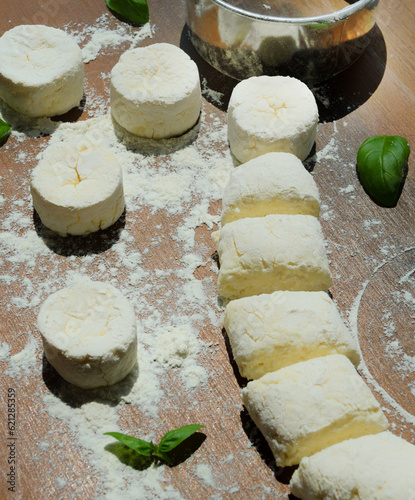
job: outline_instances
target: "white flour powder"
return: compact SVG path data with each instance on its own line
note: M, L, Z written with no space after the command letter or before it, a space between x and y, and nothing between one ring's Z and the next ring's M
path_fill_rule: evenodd
M39 385L37 398L45 415L63 424L60 430L44 436L32 461L40 460L43 454L57 452L55 443L68 432L80 448L90 473L98 478L98 487L91 497L119 499L120 491L125 499L177 499L183 497L169 482L169 469L153 466L139 470L123 463L105 447L113 445L114 439L102 434L106 431L131 432L144 439L155 439L161 426L160 414L179 409L189 415L207 397L203 393L218 374L212 372L210 361L217 354L218 342L204 339L202 330L207 324L211 336L221 335L221 312L216 302L216 266L212 260L209 234L196 239L196 231L203 235L214 229L220 220L215 203L220 200L234 163L229 153L223 119L205 103L199 124L182 137L157 142L137 139L122 131L111 121L108 98L109 71L101 76L107 87L105 95L100 95L87 80L85 111L91 119L74 123L63 123L47 119L29 120L18 116L5 106L0 109L2 117L14 126L12 135L2 149L20 166L34 165L47 145L64 140L87 141L107 147L118 159L123 171L126 200L125 224L79 242L57 237L34 220L29 189L29 173L16 181L12 165L0 178L3 193L0 197L0 283L10 291L10 297L3 307L14 317L21 334L15 347L11 339L0 343L0 360L8 377L24 388L25 378L37 378ZM42 382L42 346L34 323L40 305L53 291L86 279L108 281L125 294L134 306L138 320L138 367L122 382L113 387L85 393L63 382L57 394ZM323 197L321 220L336 223L342 235L343 215L337 210L335 196L341 196L351 204L356 203L359 188L352 163L343 161L344 133L335 124L325 124L325 130L333 129L326 143L321 145L313 159L317 184L320 172L342 167L345 173L344 183ZM92 26L69 24L66 29L82 47L84 62L88 62L110 50L134 47L154 32L154 26L147 25L139 29L117 23L106 13ZM204 463L200 449L183 465L196 480L217 492L212 498L223 498L241 493L233 477L215 476L214 459L219 467L250 462L256 452L243 431L231 438L242 444L240 452L224 450L222 456L209 458L214 462ZM366 238L377 242L378 253L361 264L368 269L377 269L402 250L387 234L387 228L378 220L365 215L359 223ZM414 357L404 351L399 339L394 316L382 311L386 356L398 359L397 366L403 377L415 369ZM361 368L365 376L403 423L415 424L415 419L383 390L363 363ZM56 497L77 498L82 494L82 484L74 491L62 476L55 479ZM349 315L349 321L356 336L359 307L369 281L364 281L358 291ZM279 494L265 484L251 485L254 498L279 498ZM236 399L218 410L221 420L240 414L240 400ZM328 252L354 252L349 249L351 233L347 241L328 239ZM221 103L224 95L208 88L203 80L203 92L210 102ZM334 279L356 279L332 261ZM415 299L411 293L402 291L396 298L415 308ZM123 418L132 408L140 416L137 423ZM6 183L13 183L14 197L7 195ZM201 270L208 271L204 278L197 277ZM411 382L410 389L415 396L415 382ZM27 317L33 324L27 332ZM212 405L216 409L213 393Z
M97 58L104 49L113 49L125 43L124 50L135 47L144 39L152 36L152 28L149 22L139 29L134 28L127 24L118 24L114 26L114 19L108 14L102 14L95 22L92 26L88 26L72 23L66 26L66 30L82 48L83 60L85 64Z
M196 269L210 264L204 245L195 242L195 229L204 225L211 230L218 221L218 215L210 214L210 204L220 198L233 164L225 146L226 134L221 122L204 109L198 126L181 138L157 142L139 140L115 128L110 115L107 96L97 96L87 82L86 113L96 118L75 123L55 122L49 119L30 120L20 117L3 105L2 116L13 124L14 130L4 149L18 162L37 161L47 145L63 140L86 141L106 147L117 157L123 171L126 200L126 223L106 243L104 235L100 236L105 252L83 252L83 245L72 239L61 239L41 226L34 226L28 180L29 174L20 180L16 200L2 196L1 202L6 208L2 221L0 237L1 279L4 284L13 285L13 295L6 306L11 315L21 311L35 318L41 303L49 294L67 285L89 279L109 281L126 295L137 311L139 344L138 367L126 380L113 387L95 391L88 396L63 382L58 396L40 385L39 396L48 415L63 422L73 435L99 479L98 495L116 499L120 490L125 491L125 498L181 498L180 494L166 482L165 467L152 467L139 471L125 465L104 447L114 441L102 432L120 430L118 422L127 404L135 406L147 421L139 437L152 439L160 424L158 417L161 408L179 406L181 396L190 414L197 394L213 375L204 361L215 355L216 347L201 340L198 335L202 324L209 324L220 332L220 314L217 309L214 277L198 279L194 276ZM122 26L110 31L107 16L103 16L93 28L68 26L67 30L83 45L84 62L92 61L102 50L126 42L132 46L151 33L149 25L138 32ZM42 346L34 324L32 332L27 334L28 340L21 350L12 354L10 345L4 341L0 347L0 357L7 365L5 375L16 381L26 376L38 378L41 385ZM153 268L148 259L161 249L164 258L154 260L161 268ZM56 478L56 490L63 491L69 486L63 478ZM142 239L130 230L137 227L143 232L156 226ZM54 446L46 438L38 452ZM49 140L32 142L44 134L50 134ZM167 383L174 379L175 390L173 395ZM162 223L152 223L154 217L159 217ZM66 401L78 401L74 407Z

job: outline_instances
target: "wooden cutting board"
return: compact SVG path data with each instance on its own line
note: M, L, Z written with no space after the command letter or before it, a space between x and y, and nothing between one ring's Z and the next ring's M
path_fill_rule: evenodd
M99 236L80 241L50 239L31 208L28 179L40 153L51 138L53 122L49 122L41 137L30 132L26 124L20 125L0 150L0 219L1 336L0 355L2 412L0 427L2 441L0 498L46 499L93 498L241 498L289 498L288 482L293 471L277 468L268 447L241 405L240 389L246 382L240 378L221 326L222 308L216 297L216 256L211 234L220 213L220 189L232 168L225 133L227 101L236 82L216 72L198 56L187 38L185 1L158 2L149 0L152 37L141 40L140 45L165 41L182 47L197 62L205 92L201 124L189 147L193 158L161 152L138 158L136 178L130 168L127 177L139 183L130 185L126 214L114 228ZM399 203L392 209L381 208L370 200L357 179L355 164L356 152L365 138L374 135L402 135L415 146L414 11L408 1L380 1L375 35L366 53L351 68L314 90L321 110L314 158L308 164L319 187L322 201L321 219L334 280L331 293L346 322L358 336L364 360L361 372L388 415L392 432L415 444L415 326L414 161L410 155L409 171ZM112 282L126 293L136 307L141 341L139 375L113 391L81 393L62 381L44 359L36 320L41 302L76 274ZM126 26L108 11L104 1L64 2L27 0L9 3L0 19L0 34L19 24L45 24L77 34L82 48L89 42L100 50L98 55L85 65L87 89L83 107L61 118L66 127L100 116L109 110L109 72L140 28ZM115 429L158 441L166 431L190 423L203 423L205 427L190 443L172 468L124 457L124 464L114 456L115 445L101 434ZM185 344L169 351L167 344L181 338ZM15 492L8 491L10 477L15 473ZM104 46L105 31L113 35L112 44Z

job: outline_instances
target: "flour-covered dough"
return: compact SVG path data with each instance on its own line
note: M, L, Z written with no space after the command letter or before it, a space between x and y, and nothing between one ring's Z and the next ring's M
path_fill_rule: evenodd
M221 229L217 248L220 264L218 283L219 294L228 299L233 299L281 290L318 291L327 291L332 283L321 226L315 216L307 215L289 215L283 214L241 219L228 223Z
M112 114L116 121L129 132L138 136L156 139L167 138L183 134L197 122L201 108L201 93L198 69L196 65L183 50L173 45L165 43L158 43L145 47L141 47L125 52L113 69L111 75L111 108Z
M298 464L303 457L309 456L329 446L347 439L380 432L387 429L388 423L377 401L348 358L340 354L333 354L298 363L267 374L259 379L249 382L242 392L243 401L251 417L267 440L279 466L287 466Z
M356 342L344 324L336 307L330 297L324 292L277 291L273 293L243 298L229 302L225 310L224 325L230 342L233 356L243 377L250 379L256 379L268 373L301 361L335 353L344 354L357 366L361 360Z
M111 385L123 379L137 363L137 342L136 321L133 308L121 292L108 283L96 282L86 282L65 288L50 295L42 305L38 317L38 326L42 336L45 354L49 362L65 380L81 388L88 389Z
M231 150L236 159L243 163L263 154L271 152L287 152L293 154L303 161L307 158L314 144L318 120L318 109L314 96L308 87L301 81L291 77L279 76L259 76L243 80L236 85L231 96L228 109L228 138Z
M34 207L44 225L53 231L63 236L72 235L85 235L98 230L107 228L115 222L123 212L125 203L123 187L122 172L116 158L109 151L102 147L93 145L87 141L55 143L47 148L42 159L32 172L31 179L31 191Z
M222 213L221 222L222 226L231 221L247 217L258 217L273 214L301 214L319 216L320 200L317 186L312 176L304 167L301 161L295 156L289 153L279 152L271 152L249 161L233 170L224 191L222 202Z
M0 99L4 101L12 108L23 114L32 117L61 115L79 104L83 96L84 70L81 50L75 41L67 34L61 30L41 25L20 25L6 32L0 39Z
M384 432L373 435L369 435L345 441L325 449L308 458L302 460L298 469L294 472L290 484L291 492L301 500L396 500L400 499L415 500L415 446L389 432Z

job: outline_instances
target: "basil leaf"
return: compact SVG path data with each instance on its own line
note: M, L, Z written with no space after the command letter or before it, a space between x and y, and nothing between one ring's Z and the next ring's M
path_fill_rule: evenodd
M375 136L366 139L360 147L357 154L357 170L361 184L372 199L381 206L387 207L391 207L395 206L399 198L408 168L407 163L410 152L410 148L407 140L400 136Z
M173 449L186 439L196 432L198 430L204 427L204 425L192 424L167 432L162 438L157 449L163 453L171 451Z
M150 457L156 447L153 443L149 442L124 434L116 432L107 432L103 434L113 437L128 447L145 456Z
M12 127L7 123L0 119L0 145L2 145L6 140L10 134L11 130Z
M106 0L106 5L113 11L118 14L125 19L134 23L141 24L146 24L149 20L149 11L148 7L147 0Z
M159 450L157 446L156 448L157 448L153 453L153 455L158 457L164 460L166 463L171 464L172 464L172 459L165 453Z

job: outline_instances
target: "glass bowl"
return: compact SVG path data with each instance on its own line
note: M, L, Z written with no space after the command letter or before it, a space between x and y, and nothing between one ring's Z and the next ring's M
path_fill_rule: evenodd
M340 72L354 62L364 51L369 43L375 22L374 13L379 0L358 0L353 2L342 0L313 0L309 2L302 0L227 0L186 0L188 26L192 42L199 54L215 68L231 77L241 80L252 76L267 75L286 75L295 77L307 83L318 83L326 80ZM337 6L343 7L336 11Z

